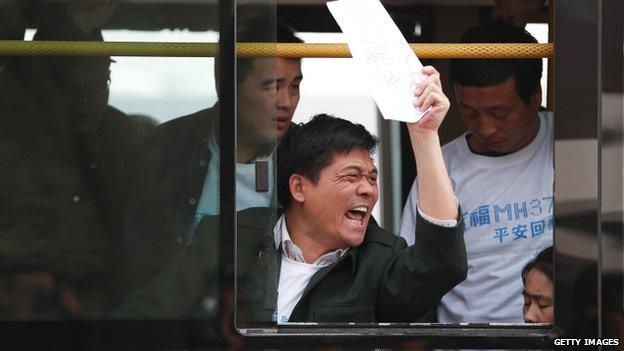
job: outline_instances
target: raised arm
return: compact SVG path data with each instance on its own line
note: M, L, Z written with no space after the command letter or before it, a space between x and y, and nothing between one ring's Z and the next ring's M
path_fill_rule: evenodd
M415 105L422 111L432 108L418 123L407 123L418 174L417 180L418 184L418 208L427 215L439 220L455 220L459 219L458 206L443 159L438 130L450 106L449 100L443 93L439 74L433 66L425 66L422 71L427 77L416 89L415 93L416 97Z

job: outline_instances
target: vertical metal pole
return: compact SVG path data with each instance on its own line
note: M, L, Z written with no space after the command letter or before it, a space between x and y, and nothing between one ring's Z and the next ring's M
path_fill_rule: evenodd
M236 174L235 172L236 162L236 58L235 52L236 46L236 0L219 0L219 54L217 59L219 76L219 114L220 182L220 270L219 275L220 279L219 320L229 322L233 316L235 300L234 295L234 280L235 276L234 263L234 245L236 226L235 199Z
M602 102L601 144L600 149L602 157L601 198L602 261L601 284L602 288L601 315L601 338L618 338L624 332L616 321L621 320L624 315L624 262L623 197L624 135L624 51L624 27L622 21L624 17L624 3L620 0L602 0L602 82L601 86Z
M389 232L399 234L401 215L403 209L402 198L402 159L401 136L401 127L400 122L394 121L387 121L382 118L379 112L378 113L381 137L381 144L380 148L382 153L381 158L383 172L383 196L381 200L383 204L382 218L383 218L381 225Z
M600 0L567 0L555 2L554 19L554 58L555 170L555 286L556 325L564 330L567 336L594 338L599 336L600 304L599 296L600 229L599 213L600 199L600 132L601 105L600 98ZM570 147L581 150L586 157L584 162L574 162L575 155L570 153ZM590 169L588 178L578 177L579 174L587 174ZM598 316L594 315L591 311L598 311ZM563 173L564 165L568 171Z

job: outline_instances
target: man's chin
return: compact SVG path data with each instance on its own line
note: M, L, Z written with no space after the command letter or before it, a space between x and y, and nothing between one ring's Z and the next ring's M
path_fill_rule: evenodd
M348 239L346 241L348 247L356 247L361 245L364 239L364 233L359 233L355 235L350 235Z
M285 129L276 129L275 134L275 136L278 141L282 139L285 134L287 130L287 128Z
M343 233L344 233L343 238L345 243L350 247L355 247L360 245L363 241L368 223L368 219L364 219L361 224L348 223Z

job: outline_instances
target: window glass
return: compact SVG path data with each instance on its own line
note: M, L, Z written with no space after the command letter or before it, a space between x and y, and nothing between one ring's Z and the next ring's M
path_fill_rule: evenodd
M0 319L158 319L215 318L226 300L220 292L224 269L222 257L224 240L236 240L237 325L241 327L299 322L331 322L552 323L554 319L552 253L544 252L552 243L554 204L553 149L558 149L558 173L578 175L558 182L558 203L574 206L595 201L596 184L582 180L598 178L597 168L587 167L579 174L577 165L585 160L594 165L599 149L610 161L620 154L583 134L583 126L570 123L574 138L554 138L555 122L545 107L548 88L546 58L542 62L540 91L520 92L518 75L493 82L460 81L451 77L449 60L429 59L422 61L437 68L451 106L440 133L446 165L461 208L460 219L470 267L467 278L401 319L374 292L359 300L341 285L345 259L353 259L353 272L359 267L352 255L358 244L330 252L337 257L313 268L291 263L302 247L292 240L284 215L297 184L279 177L278 145L302 122L307 123L315 114L326 113L364 125L380 142L372 158L376 177L364 177L381 195L371 212L378 225L414 244L419 217L417 175L407 130L383 120L348 59L288 59L272 54L237 58L236 111L227 122L236 128L230 136L222 133L215 73L215 58L163 57L87 56L0 56L0 110L4 126L0 144L0 227ZM156 2L110 2L100 8L83 8L75 2L42 1L9 3L0 10L0 39L166 42L217 42L219 38L215 3L195 2L173 6ZM458 42L467 29L502 18L528 31L541 42L548 42L549 3L545 1L535 8L517 8L502 0L494 6L431 1L426 4L392 4L388 9L409 42ZM280 5L289 16L276 17L272 1L239 12L236 42L263 42L271 53L275 42L344 41L326 14L298 5ZM231 170L236 190L230 196L237 224L224 228L221 185L224 181L222 156L234 152ZM326 193L320 214L341 202L339 191ZM621 99L621 91L605 91L606 107ZM603 203L618 216L614 194L604 194ZM593 258L593 248L575 253L577 259ZM327 224L333 219L319 214L313 221ZM286 285L283 270L293 278ZM367 291L381 291L373 283ZM490 87L485 99L478 95ZM232 312L225 311L226 326ZM573 220L560 225L574 227ZM380 200L392 195L394 202Z
M298 192L298 176L292 176L291 164L280 162L288 157L278 153L278 164L287 168L277 168L278 211L262 230L244 224L242 212L238 217L238 245L262 231L254 251L247 252L238 247L238 325L277 325L301 322L339 322L554 323L552 252L542 252L551 246L554 225L553 170L554 122L552 111L546 111L547 73L545 59L525 60L462 60L424 59L423 64L436 66L445 93L451 101L451 108L440 132L445 163L461 208L460 218L470 270L465 280L454 282L442 292L437 291L435 280L412 276L401 282L414 289L404 297L418 295L417 285L426 281L438 296L409 307L393 309L394 305L384 300L384 283L406 272L395 272L396 265L384 266L388 274L376 281L372 272L365 287L357 284L359 264L366 265L367 240L322 253L318 261L309 260L309 242L329 240L302 236L305 231L289 209L304 205L306 197ZM399 207L381 200L373 213L378 224L412 244L422 245L415 231L424 226L417 206L419 192L414 182L417 173L407 128L389 133L391 123L380 118L361 74L350 59L307 59L302 60L303 83L294 121L303 123L302 129L318 114L328 113L363 125L381 140L374 158L378 173L401 183L398 194L396 184L378 180L375 188L384 196L401 196ZM534 8L516 8L503 1L494 7L465 4L432 4L387 4L387 9L409 42L480 42L535 43L548 41L548 8L546 3ZM327 12L302 6L284 5L278 9L278 21L292 27L306 43L345 41L336 28L323 24L334 22ZM325 197L326 204L318 212L310 226L324 230L337 224L329 211L341 203L341 191L336 191ZM276 139L280 151L296 145L301 148L312 147L313 141L297 143L295 138L308 132L295 132L285 145L281 145L278 116ZM324 194L322 172L308 185L313 195ZM341 157L335 156L318 169L329 172ZM545 23L529 28L540 35L537 39L523 29L528 22ZM509 22L501 27L483 26L502 18ZM450 280L453 272L450 267L442 277ZM276 75L280 78L280 61L278 57ZM502 71L497 78L485 73ZM378 255L378 264L383 266L384 256ZM280 116L279 87L276 105ZM400 162L389 162L398 153ZM464 32L481 25L463 38ZM405 255L418 255L408 248ZM368 226L367 238L374 236ZM278 27L276 41L281 44Z
M58 44L60 55L0 56L0 106L3 124L0 151L0 238L4 244L0 253L0 318L25 320L104 319L160 319L213 318L219 310L217 277L218 241L212 245L203 266L189 263L195 229L203 218L198 216L200 206L217 210L208 213L219 220L219 193L219 168L215 163L220 147L214 73L214 57L186 58L164 48L158 57L68 56L74 41L88 41L98 45L112 41L165 42L218 42L217 4L197 3L176 6L152 2L6 1L1 5L0 40L65 41ZM198 268L207 266L213 271L204 275ZM171 268L184 271L184 280Z
M240 1L236 42L262 42L264 53L225 62L238 76L222 85L221 102L235 98L228 115L220 114L218 57L181 57L164 49L158 56L67 55L76 40L92 42L218 43L219 35L219 1L38 1L0 0L0 43L4 52L14 48L7 40L57 41L62 54L0 55L0 317L9 329L28 321L99 320L138 320L141 327L149 320L209 320L212 328L199 334L224 333L227 346L240 346L231 322L247 333L258 325L287 331L301 322L341 323L402 322L487 323L502 334L532 329L518 323L541 323L545 331L554 320L586 336L616 337L622 333L622 111L621 1L559 1L558 23L554 23L554 1L389 1L384 4L409 42L457 43L468 28L502 19L517 28L524 28L541 43L548 42L558 24L557 95L548 79L547 60L542 58L541 91L522 92L524 74L479 83L451 76L454 59L425 59L440 72L441 84L451 106L440 133L446 165L461 209L459 217L469 265L466 279L430 294L430 278L396 279L382 286L378 279L420 269L402 269L401 253L410 252L416 261L444 256L450 245L418 253L394 246L404 238L408 245L418 241L417 228L442 225L418 207L417 173L407 127L383 120L349 59L307 59L277 57L274 43L344 41L322 1ZM357 183L380 197L375 207L345 199L342 187L326 187L324 171L352 156L351 152L333 154L318 165L318 178L280 178L279 149L291 134L321 112L359 123L380 140L370 161L366 152L354 155L365 166L338 176L347 184ZM363 244L348 243L312 262L295 221L284 217L299 191L316 202L316 212L306 219L312 228L325 229L336 222L332 211L342 211L355 225L371 212L374 221ZM555 302L552 242L555 211L557 223L558 296ZM394 302L415 297L427 300L407 308ZM448 267L440 266L435 278L453 275ZM358 332L379 333L388 324ZM370 241L391 249L373 251ZM558 120L551 115L556 95ZM418 323L401 326L416 331ZM474 326L461 324L462 334ZM379 234L384 227L392 238Z

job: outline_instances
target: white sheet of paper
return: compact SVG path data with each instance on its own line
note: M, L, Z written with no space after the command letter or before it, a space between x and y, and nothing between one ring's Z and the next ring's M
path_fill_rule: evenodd
M408 122L418 122L427 111L421 112L413 104L415 100L414 91L418 83L424 79L421 70L423 66L379 0L339 0L326 3L328 8L345 35L352 55L360 68L361 74L366 76L375 100L384 118Z

